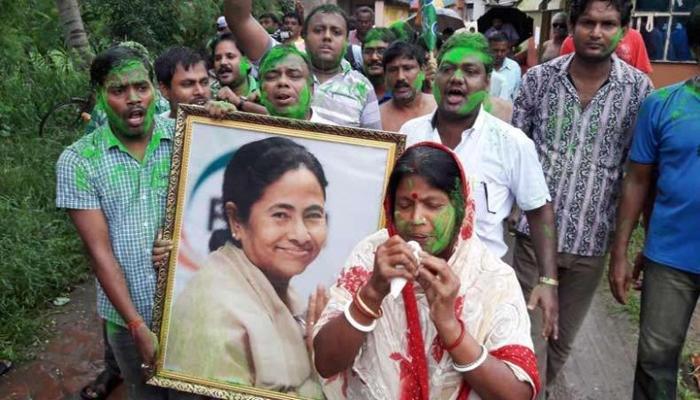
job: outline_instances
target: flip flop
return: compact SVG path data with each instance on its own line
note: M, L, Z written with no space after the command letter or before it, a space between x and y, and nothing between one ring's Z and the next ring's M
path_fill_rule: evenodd
M105 400L113 390L122 382L122 378L118 375L114 375L105 369L90 383L83 388L80 393L81 400Z
M7 360L0 360L0 375L4 375L6 373L10 370L12 366L12 362L11 362Z

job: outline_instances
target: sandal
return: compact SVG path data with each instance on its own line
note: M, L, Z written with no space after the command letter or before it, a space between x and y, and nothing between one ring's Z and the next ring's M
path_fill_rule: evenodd
M111 374L108 370L104 370L90 383L83 388L80 393L81 400L95 400L106 399L113 390L122 382L122 378L118 375Z
M12 362L11 362L7 360L0 360L0 375L4 375L6 373L10 370L12 366Z

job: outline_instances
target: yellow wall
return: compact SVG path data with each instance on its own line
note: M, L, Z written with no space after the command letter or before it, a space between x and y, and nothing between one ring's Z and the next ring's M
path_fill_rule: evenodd
M384 26L388 26L395 21L407 18L409 15L409 10L406 6L389 5L385 3L384 8Z

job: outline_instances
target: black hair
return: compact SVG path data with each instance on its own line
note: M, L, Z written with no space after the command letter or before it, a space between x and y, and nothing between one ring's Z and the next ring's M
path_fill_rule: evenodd
M222 188L222 201L224 205L228 202L233 202L236 206L237 220L244 224L248 222L252 206L262 197L265 190L287 172L303 167L309 170L316 177L326 199L326 188L328 183L322 166L316 157L303 146L296 143L289 139L280 137L273 137L248 143L240 147L235 153L229 162L225 170ZM233 240L234 244L240 248L240 242Z
M425 51L419 46L401 41L395 41L384 51L383 60L384 69L386 70L388 64L398 58L402 58L415 59L421 68L425 66L426 60Z
M692 48L700 45L700 3L693 8L688 20L686 28L689 45ZM696 58L700 59L700 54L696 54Z
M267 12L269 13L264 13L259 16L258 19L259 21L264 18L269 18L273 20L276 24L279 24L280 22L277 16L273 13Z
M362 13L368 13L374 16L374 11L371 7L367 6L359 6L355 9L354 14L356 16Z
M589 4L595 1L603 1L614 8L620 13L621 25L623 28L629 25L630 21L633 4L630 0L571 0L569 12L569 18L571 26L575 26L580 16L584 14Z
M504 33L500 32L496 32L492 34L487 37L489 43L504 43L502 42L510 43L509 39L508 39Z
M283 23L286 18L292 18L296 19L299 25L303 25L303 18L301 14L295 11L291 11L284 14L282 19Z
M215 56L215 51L217 47L220 43L225 41L229 41L233 43L237 46L237 44L234 34L229 32L218 36L213 40L210 46L210 65L214 66L213 65Z
M396 199L396 193L399 185L404 178L414 175L422 177L430 186L447 194L456 210L458 224L464 217L464 204L462 174L457 161L447 151L428 146L416 146L408 148L400 157L395 165L388 182L387 193L389 197L391 210L393 212Z
M306 18L303 25L302 32L302 36L306 36L308 30L308 26L309 22L315 14L320 13L330 14L334 14L338 15L342 17L345 23L346 27L346 38L349 32L349 22L347 14L338 6L334 4L325 4L317 7L312 10Z
M136 61L142 64L148 73L149 79L152 83L153 79L153 69L150 63L144 60L141 54L135 50L131 48L117 45L109 48L96 56L91 65L90 70L90 74L91 84L95 87L102 86L112 70L124 64L132 61Z
M200 63L204 63L204 60L201 55L188 47L178 46L174 46L169 48L155 60L154 67L157 80L170 89L173 76L179 64L184 70L187 71L192 67Z
M379 40L389 44L393 42L397 39L395 34L391 29L384 27L374 27L367 31L364 37L362 45L364 45L371 41Z

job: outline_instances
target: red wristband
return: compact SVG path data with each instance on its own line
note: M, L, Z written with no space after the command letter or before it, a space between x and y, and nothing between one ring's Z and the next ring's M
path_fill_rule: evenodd
M140 318L128 322L127 326L129 331L133 338L135 331L142 325L146 323Z
M460 333L458 337L452 344L448 345L445 346L445 351L450 352L456 348L463 340L465 333L465 328L464 323L460 320L459 319L460 327Z

